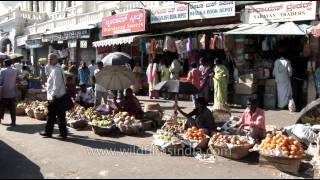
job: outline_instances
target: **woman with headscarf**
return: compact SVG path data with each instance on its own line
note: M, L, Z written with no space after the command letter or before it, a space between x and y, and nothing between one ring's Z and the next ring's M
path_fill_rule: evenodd
M215 61L214 76L213 81L214 79L214 109L220 109L226 107L227 101L228 88L229 72L227 68L227 67L222 64L221 59L216 58Z

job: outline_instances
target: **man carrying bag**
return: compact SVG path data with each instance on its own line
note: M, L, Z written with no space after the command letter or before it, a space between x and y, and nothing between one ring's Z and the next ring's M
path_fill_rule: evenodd
M47 98L49 102L48 109L48 118L46 126L45 132L41 132L40 135L47 137L52 137L53 130L55 122L59 122L60 138L67 139L67 134L66 111L71 109L73 105L72 104L71 98L67 95L66 90L65 82L62 69L59 63L58 65L58 56L52 53L48 55L48 60L52 70L49 76L47 83Z

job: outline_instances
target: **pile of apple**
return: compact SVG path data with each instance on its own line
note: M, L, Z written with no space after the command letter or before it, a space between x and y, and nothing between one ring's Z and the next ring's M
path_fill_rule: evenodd
M291 158L300 159L304 157L305 157L304 149L303 148L300 142L299 142L292 137L289 137L282 134L278 134L274 136L272 134L268 133L265 138L261 143L259 147L259 148L262 153L271 155L280 156Z
M241 146L242 145L249 145L249 139L245 137L234 135L224 135L220 133L213 134L212 141L215 146L224 146L228 144L237 145Z

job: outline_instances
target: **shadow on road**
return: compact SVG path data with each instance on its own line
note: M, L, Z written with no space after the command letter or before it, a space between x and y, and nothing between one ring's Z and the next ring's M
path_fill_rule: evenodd
M20 125L18 124L17 126L13 127L8 127L7 130L9 131L22 133L29 134L34 134L44 130L45 128L45 124L24 124Z
M95 149L112 151L117 152L125 152L137 154L150 154L151 152L147 150L142 149L139 147L134 145L118 142L109 140L93 139L86 137L88 136L84 136L74 135L72 134L67 137L69 138L62 141L73 143L76 144L90 148ZM93 153L91 152L90 152L88 149L88 153ZM53 139L57 139L59 138L55 138Z
M40 171L40 167L35 164L26 157L15 150L6 144L4 142L0 141L0 179L42 179L44 178Z

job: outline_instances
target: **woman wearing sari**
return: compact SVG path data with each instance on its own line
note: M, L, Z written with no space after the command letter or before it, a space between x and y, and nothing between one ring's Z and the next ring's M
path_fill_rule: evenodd
M155 85L158 83L158 65L156 60L153 60L153 61L149 63L147 70L147 75L149 86L149 95L150 99L157 98L158 98L158 93L155 91L154 90Z
M228 88L229 72L227 68L222 63L220 59L215 59L214 78L214 109L222 109L227 108L227 98Z

